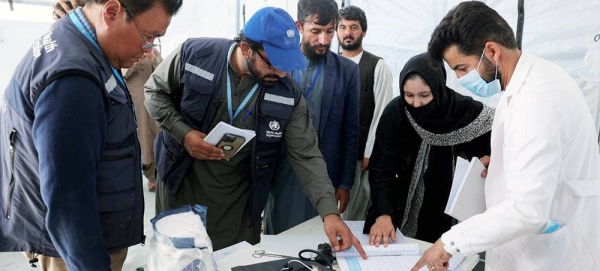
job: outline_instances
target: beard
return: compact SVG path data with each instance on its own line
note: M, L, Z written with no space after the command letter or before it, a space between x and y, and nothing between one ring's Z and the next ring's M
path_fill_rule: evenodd
M345 36L342 41L338 39L339 42L341 47L345 50L350 51L354 51L360 48L362 44L363 37L360 37L356 39L350 36ZM346 40L351 40L355 42L349 43L345 43Z
M496 79L500 79L498 80L502 81L502 76L500 71L499 70L496 76L496 65L489 60L485 57L484 57L482 61L483 70L481 76L483 80L487 83L494 81Z
M247 58L246 61L247 67L252 77L254 78L255 82L264 87L270 87L276 85L279 79L279 76L273 73L274 74L269 74L261 75L261 73L257 70L255 66L255 62L254 58ZM269 78L278 79L274 81L267 81L264 79Z
M316 45L314 46L309 43L311 42L303 42L302 44L302 48L306 57L312 62L317 63L319 63L326 55L326 53L321 55L316 52L315 47L325 47L328 51L330 48L331 43L330 43L326 45Z

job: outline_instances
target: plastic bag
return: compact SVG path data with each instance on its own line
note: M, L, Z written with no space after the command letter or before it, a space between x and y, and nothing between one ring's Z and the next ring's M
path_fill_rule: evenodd
M154 233L153 237L150 241L150 252L148 256L148 267L150 271L163 271L167 270L172 271L212 271L216 270L216 264L213 259L213 250L211 241L207 234L205 226L206 222L206 207L199 205L195 205L194 207L186 206L159 214L151 220Z

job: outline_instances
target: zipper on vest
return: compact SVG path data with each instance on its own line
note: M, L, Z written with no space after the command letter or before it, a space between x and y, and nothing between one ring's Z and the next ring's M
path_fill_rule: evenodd
M119 155L109 155L103 156L101 157L101 161L116 161L134 157L134 152L130 152L125 154Z
M9 136L10 148L10 175L11 175L10 179L7 200L8 198L8 204L6 214L6 219L10 219L11 214L13 194L16 183L15 178L14 167L15 145L17 130L13 128L10 133Z

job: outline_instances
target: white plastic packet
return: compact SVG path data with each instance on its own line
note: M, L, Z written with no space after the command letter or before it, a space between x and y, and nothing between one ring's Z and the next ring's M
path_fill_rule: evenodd
M216 264L213 259L213 250L211 241L207 234L205 226L206 222L206 207L199 205L192 207L188 205L172 210L161 213L151 220L153 228L154 235L150 242L150 252L148 256L148 267L150 271L163 271L167 270L171 271L212 271L216 270Z

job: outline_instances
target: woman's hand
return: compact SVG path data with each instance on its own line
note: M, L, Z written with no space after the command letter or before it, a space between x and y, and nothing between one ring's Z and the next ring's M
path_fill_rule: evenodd
M395 242L397 241L396 236L396 230L389 215L380 215L376 220L375 224L371 227L370 231L370 235L369 244L378 247L382 242L385 248L388 244L388 238L391 237L392 241Z

